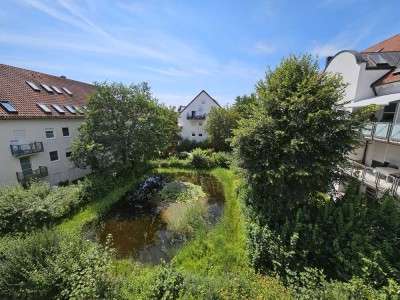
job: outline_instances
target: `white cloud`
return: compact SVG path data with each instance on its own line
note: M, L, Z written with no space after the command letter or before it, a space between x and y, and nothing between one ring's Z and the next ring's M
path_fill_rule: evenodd
M250 46L247 50L247 52L253 55L263 55L270 54L275 52L277 47L274 44L260 41Z
M311 52L313 55L321 58L322 57L332 56L339 52L340 51L344 49L342 47L341 49L338 45L328 44L324 44L326 45L318 46L314 47L311 51Z

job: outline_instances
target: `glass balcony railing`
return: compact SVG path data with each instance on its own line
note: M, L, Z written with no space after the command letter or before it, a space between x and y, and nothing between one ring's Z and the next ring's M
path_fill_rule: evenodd
M42 142L34 142L30 143L17 145L10 145L11 152L13 156L19 156L32 154L44 151L43 144Z
M389 130L391 126L391 123L387 123L380 122L376 124L374 135L374 138L383 139L387 139L388 137Z
M390 140L398 142L400 142L400 124L393 124L392 127L390 138Z
M23 172L16 172L17 178L19 183L25 183L30 180L36 178L42 178L48 176L48 168L45 166L39 166L39 168L34 170L26 170Z
M369 124L367 125L366 125L364 129L362 131L363 136L366 138L372 138L373 134L374 124Z

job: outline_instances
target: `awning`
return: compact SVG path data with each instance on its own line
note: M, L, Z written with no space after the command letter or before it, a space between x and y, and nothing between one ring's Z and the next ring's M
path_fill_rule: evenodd
M344 105L345 108L357 108L367 106L373 104L383 106L387 106L391 102L400 101L400 93L393 93L395 94L391 94L380 96L375 97L351 103Z

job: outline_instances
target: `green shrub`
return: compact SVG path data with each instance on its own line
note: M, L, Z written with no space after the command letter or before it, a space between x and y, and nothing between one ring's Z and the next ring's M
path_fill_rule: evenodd
M192 153L190 159L190 163L191 167L199 169L205 169L210 167L210 161L211 151L209 150L203 150L199 148L196 148Z
M178 202L183 203L192 202L197 200L201 197L207 196L202 190L201 186L196 185L189 182L174 181L164 185L164 186L159 193L163 199L169 202Z
M184 203L174 203L169 206L163 213L163 219L167 222L167 226L168 230L171 230L183 235L184 236L188 236L194 233L196 229L207 226L207 221L206 219L208 211L208 207L204 201L196 201L198 202Z
M231 164L232 159L231 155L225 152L213 152L211 156L210 166L214 167L229 168Z
M189 152L197 148L206 149L211 148L211 145L209 141L207 140L200 142L198 142L195 140L184 139L180 141L176 148L176 151L179 152Z
M15 299L104 299L110 294L112 285L109 275L113 253L95 244L69 236L62 236L54 231L44 230L39 232L35 232L24 238L2 239L0 249L0 296Z
M52 189L47 181L33 181L26 189L19 185L0 187L0 234L18 231L26 231L56 222L69 215L90 201L95 200L107 194L114 187L112 179L103 178L96 176L90 176L76 184L63 187L59 186Z

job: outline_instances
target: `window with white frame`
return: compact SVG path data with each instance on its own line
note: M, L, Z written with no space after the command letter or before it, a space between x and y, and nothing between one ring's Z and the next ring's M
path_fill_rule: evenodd
M55 138L54 129L52 128L46 128L45 130L46 138L49 139L53 139Z

